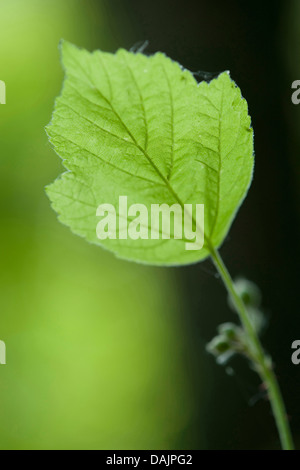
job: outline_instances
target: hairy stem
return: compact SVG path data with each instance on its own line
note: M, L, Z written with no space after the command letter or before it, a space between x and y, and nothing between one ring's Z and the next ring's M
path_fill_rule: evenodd
M256 331L253 325L246 308L241 298L236 291L233 281L218 251L213 248L211 250L211 256L216 267L234 304L245 332L246 332L251 350L256 369L266 387L271 406L280 438L283 450L293 450L294 446L285 407L278 383L272 367L272 363L269 357L265 353L262 346Z

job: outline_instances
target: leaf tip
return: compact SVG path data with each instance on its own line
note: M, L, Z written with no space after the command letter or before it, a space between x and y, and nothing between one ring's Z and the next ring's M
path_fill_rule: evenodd
M77 47L77 46L70 42L62 38L59 42L59 48L61 60L64 69L66 70L68 65L74 61L74 58L79 54L82 49Z

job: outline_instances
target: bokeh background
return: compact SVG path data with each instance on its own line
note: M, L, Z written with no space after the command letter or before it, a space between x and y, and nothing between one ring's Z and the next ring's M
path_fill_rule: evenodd
M112 52L121 47L129 48L149 39L148 54L160 50L193 71L230 71L248 101L255 132L256 169L252 188L221 250L223 256L233 276L244 275L257 283L262 290L264 307L269 324L263 338L266 349L272 353L296 440L300 431L300 368L291 363L291 343L300 337L299 304L299 201L300 108L291 103L291 82L300 78L300 3L296 0L218 2L211 0L176 2L172 0L0 0L0 78L7 84L7 104L0 107L0 202L1 208L0 337L7 345L7 366L0 366L0 449L235 449L278 448L279 444L271 413L256 377L240 360L233 363L234 376L228 376L205 351L205 345L215 333L218 323L236 319L226 304L225 291L210 262L178 269L150 268L118 260L112 255L79 239L58 223L42 188L62 172L61 163L47 142L44 127L50 120L54 99L60 91L63 78L57 44L63 38L90 50L98 48Z

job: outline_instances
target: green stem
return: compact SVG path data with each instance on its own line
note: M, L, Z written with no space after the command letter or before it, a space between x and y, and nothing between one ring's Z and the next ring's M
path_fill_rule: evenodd
M211 256L216 267L221 277L234 304L245 332L246 332L253 357L255 361L257 370L261 378L267 389L270 402L280 438L283 450L293 450L294 446L285 407L279 386L275 375L272 368L272 364L269 357L265 355L264 351L246 308L241 298L236 291L233 281L218 251L211 247Z

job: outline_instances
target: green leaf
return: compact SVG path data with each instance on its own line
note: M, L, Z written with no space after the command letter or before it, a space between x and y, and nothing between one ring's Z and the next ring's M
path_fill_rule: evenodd
M191 73L161 53L149 57L139 53L132 53L122 49L113 54L97 51L90 53L63 41L62 46L62 58L66 76L61 96L57 99L52 121L47 130L50 140L67 171L46 189L54 210L58 213L60 221L70 227L73 232L114 252L117 256L150 264L176 265L196 262L209 256L211 249L219 246L225 238L237 210L245 196L251 181L253 166L253 135L246 102L226 71L209 83L203 81L198 85ZM176 239L172 231L170 239L154 239L119 239L118 226L116 239L99 240L95 231L100 218L96 214L97 206L106 203L113 204L118 214L119 196L128 196L128 206L139 203L146 206L151 215L151 204L185 205L204 204L204 225L205 239L203 249L194 250L186 249L186 239ZM194 229L196 220L193 212ZM128 217L129 224L133 217Z

